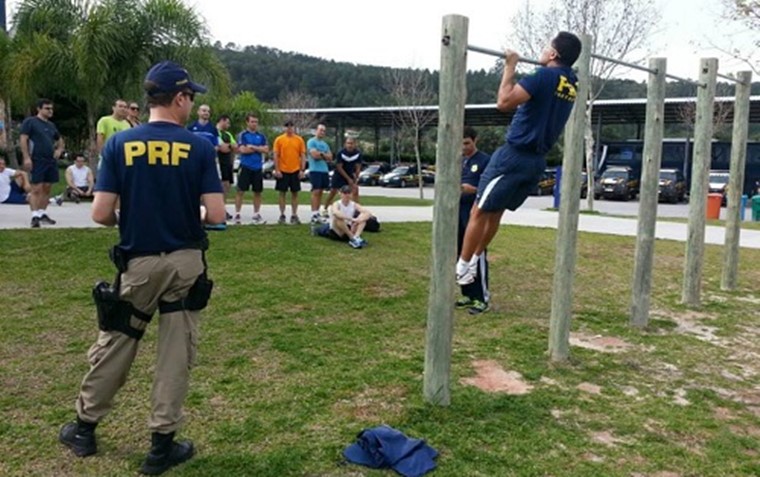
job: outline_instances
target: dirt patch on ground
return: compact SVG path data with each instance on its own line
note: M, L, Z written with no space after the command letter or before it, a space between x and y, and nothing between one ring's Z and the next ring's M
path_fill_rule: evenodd
M596 395L600 395L602 391L602 387L600 386L585 382L580 384L576 388L581 391L591 394Z
M625 443L625 440L617 437L610 431L601 431L597 432L591 433L591 437L593 441L610 447L614 447L621 443Z
M472 363L477 376L460 379L462 384L474 386L486 392L499 393L503 393L511 395L523 395L532 391L533 386L525 381L520 373L515 371L506 371L496 361L488 360L480 360Z
M717 318L715 315L692 310L688 310L681 312L677 312L657 310L652 312L652 316L670 320L676 323L677 327L673 330L677 333L693 335L700 340L716 344L721 344L721 339L714 333L719 329L716 327L705 325L703 321L714 320Z
M384 286L376 285L367 287L363 291L368 297L377 298L400 298L406 295L406 290L402 288L396 288Z
M611 337L607 337L599 335L592 335L580 332L576 333L571 333L569 341L570 345L601 352L610 353L617 353L625 351L631 348L632 345L619 338Z

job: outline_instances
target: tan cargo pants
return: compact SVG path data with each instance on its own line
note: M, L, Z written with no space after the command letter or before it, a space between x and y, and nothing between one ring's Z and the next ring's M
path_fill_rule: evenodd
M149 422L151 432L169 433L178 430L184 418L182 408L188 390L189 372L195 360L200 312L182 311L160 314L155 374L151 396L152 410ZM185 297L189 289L203 271L202 251L187 249L165 254L133 258L129 262L127 271L121 275L120 298L131 303L136 309L151 315L158 309L159 301L172 302ZM91 368L84 378L76 404L78 416L85 422L99 422L111 409L114 396L124 383L138 350L138 341L120 332L112 331L100 331L97 341L88 351L88 358ZM132 316L131 325L143 330L148 324Z

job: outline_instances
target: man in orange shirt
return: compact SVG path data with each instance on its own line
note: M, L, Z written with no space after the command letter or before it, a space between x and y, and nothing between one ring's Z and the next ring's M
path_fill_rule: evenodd
M279 191L279 203L280 215L278 224L286 224L285 208L286 192L291 190L291 224L301 224L297 214L298 202L298 193L301 188L300 181L304 176L306 160L306 146L304 140L294 132L294 124L292 120L286 120L285 125L286 131L275 139L273 146L275 175L276 181L275 190Z

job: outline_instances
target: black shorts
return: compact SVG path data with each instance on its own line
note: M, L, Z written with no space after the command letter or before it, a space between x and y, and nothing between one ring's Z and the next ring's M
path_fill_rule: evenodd
M259 193L263 191L263 172L260 170L252 170L245 167L241 167L238 174L237 187L239 191L244 192L250 189L255 193Z
M531 191L535 189L546 166L545 156L518 150L507 144L495 151L481 176L476 197L477 204L480 209L487 212L502 211L506 209L513 211L520 207L526 199Z
M329 176L328 172L318 172L310 172L309 177L312 188L311 190L324 190L329 188L330 182Z
M233 182L233 164L231 156L219 156L218 158L221 180L225 182ZM241 170L243 169L241 166Z
M45 183L53 184L59 182L59 173L56 161L38 160L32 160L33 165L30 177L30 181L32 184Z
M330 187L332 189L339 189L343 186L348 184L345 178L336 170L335 170L331 178L331 182Z
M301 191L301 185L299 176L299 172L285 173L283 172L281 178L276 179L275 191L285 192L289 190L294 193Z

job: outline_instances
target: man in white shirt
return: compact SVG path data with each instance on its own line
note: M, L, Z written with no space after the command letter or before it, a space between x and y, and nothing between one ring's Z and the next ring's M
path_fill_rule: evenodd
M333 203L330 209L331 223L328 237L338 240L347 240L350 246L357 249L365 246L367 242L361 238L361 234L364 230L368 220L372 217L371 212L357 203L351 200L353 190L350 185L345 185L340 189L341 195L341 199Z
M0 204L28 204L28 194L31 190L31 186L28 177L24 171L13 169L6 167L6 162L4 158L0 157Z
M66 194L66 198L77 203L84 199L92 199L93 195L94 181L94 176L91 169L85 163L85 159L82 153L78 153L75 157L75 162L67 168L65 174L67 185Z

